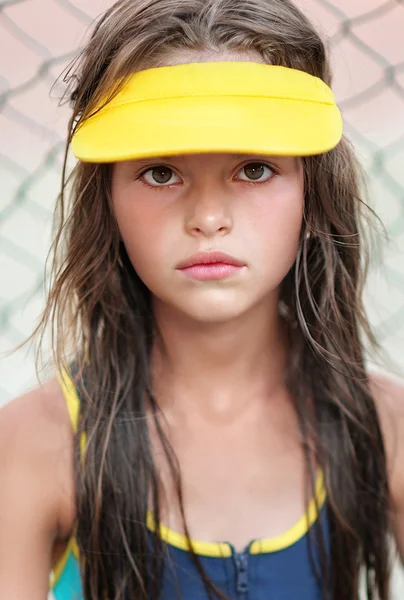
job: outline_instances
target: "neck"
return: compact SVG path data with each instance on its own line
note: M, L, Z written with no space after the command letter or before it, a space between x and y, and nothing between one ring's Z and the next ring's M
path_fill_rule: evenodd
M167 305L156 302L154 308L162 342L155 345L152 360L153 381L155 392L161 406L172 409L189 412L190 404L200 412L236 412L256 399L261 401L276 394L284 385L284 372L286 357L286 330L278 312L278 298L266 302L234 320L218 323L197 322L175 311Z

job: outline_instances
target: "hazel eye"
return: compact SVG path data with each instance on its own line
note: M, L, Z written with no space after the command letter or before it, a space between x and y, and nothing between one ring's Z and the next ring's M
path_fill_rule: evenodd
M142 173L141 178L143 178L148 185L155 187L159 187L176 183L180 180L179 178L172 169L164 165L161 165L150 168ZM173 176L178 178L172 181Z
M274 170L269 166L263 163L257 162L251 162L244 166L238 173L237 179L240 179L244 181L255 182L264 182L270 179L274 174ZM240 173L244 174L246 178L240 177Z

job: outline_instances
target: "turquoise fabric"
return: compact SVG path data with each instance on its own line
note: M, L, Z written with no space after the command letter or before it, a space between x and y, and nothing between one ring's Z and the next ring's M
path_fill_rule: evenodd
M55 600L82 600L83 598L79 567L77 559L71 551L65 566L57 582L52 591Z

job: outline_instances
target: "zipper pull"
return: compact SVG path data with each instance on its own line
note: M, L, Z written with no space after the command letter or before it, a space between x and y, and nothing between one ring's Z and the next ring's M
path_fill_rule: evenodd
M248 572L247 568L248 560L248 556L245 554L235 554L235 559L237 571L237 579L236 583L237 587L237 593L242 594L246 594L248 590Z

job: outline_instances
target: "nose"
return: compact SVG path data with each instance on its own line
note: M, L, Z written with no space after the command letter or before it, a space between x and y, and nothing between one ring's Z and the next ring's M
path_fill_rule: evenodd
M187 232L194 236L198 236L213 237L217 235L223 236L229 233L233 226L233 221L231 211L231 204L229 196L223 190L219 190L217 186L213 190L211 186L204 186L203 189L194 190L187 205L187 209L185 219L185 227Z

